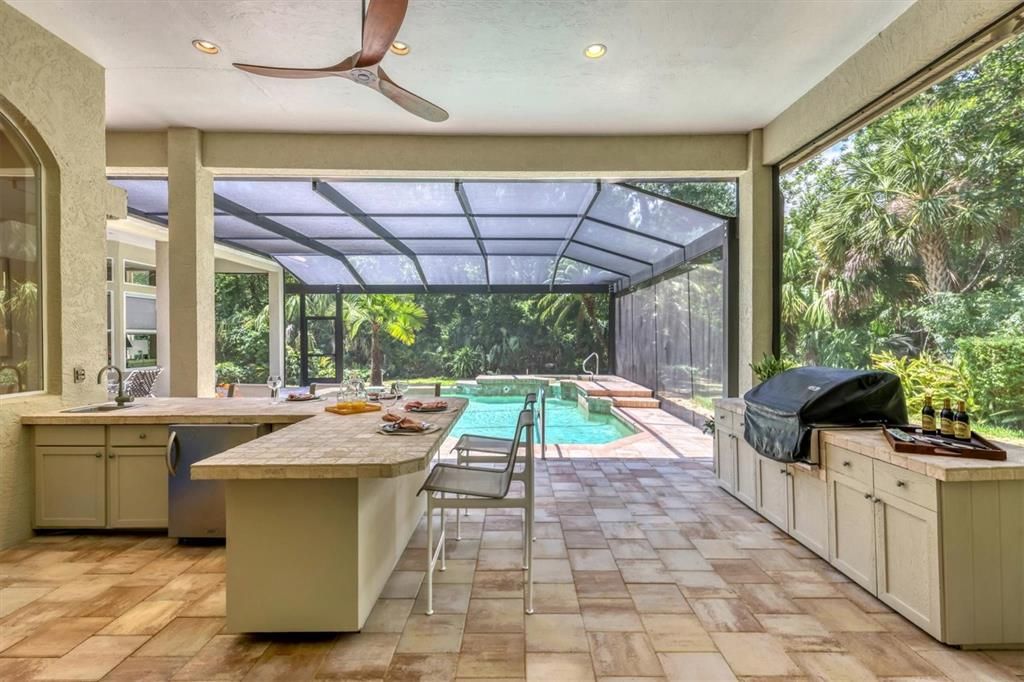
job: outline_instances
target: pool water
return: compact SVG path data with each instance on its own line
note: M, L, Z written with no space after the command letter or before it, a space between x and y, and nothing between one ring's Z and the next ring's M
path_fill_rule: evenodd
M546 443L551 444L598 444L607 443L632 434L632 430L619 419L611 415L592 414L588 416L578 408L575 402L548 398L546 402ZM514 436L514 428L523 404L523 397L487 396L475 396L452 393L452 397L468 398L469 403L465 411L453 428L451 436L457 438L465 433L487 436L510 438Z

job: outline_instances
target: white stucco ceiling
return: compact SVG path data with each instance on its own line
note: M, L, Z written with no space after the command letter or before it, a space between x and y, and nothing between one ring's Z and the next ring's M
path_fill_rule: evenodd
M880 31L913 2L903 0L412 0L399 38L413 46L409 57L387 56L382 64L396 82L447 109L452 117L440 125L419 120L372 91L341 79L285 81L251 76L231 68L232 61L315 68L336 63L359 48L360 2L349 0L8 0L10 4L106 67L108 125L115 129L157 129L169 126L192 126L208 130L361 132L376 133L611 134L738 132L764 126ZM596 62L583 58L582 49L594 41L608 45L608 55ZM194 37L214 41L222 54L207 57L190 47Z

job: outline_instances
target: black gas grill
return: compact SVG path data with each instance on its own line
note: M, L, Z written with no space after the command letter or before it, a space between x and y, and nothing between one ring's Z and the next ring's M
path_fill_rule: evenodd
M901 382L895 374L879 371L866 371L820 367L802 367L778 374L747 392L744 397L746 404L744 435L746 441L760 454L783 462L806 461L811 458L811 433L814 428L872 426L907 423L907 409Z

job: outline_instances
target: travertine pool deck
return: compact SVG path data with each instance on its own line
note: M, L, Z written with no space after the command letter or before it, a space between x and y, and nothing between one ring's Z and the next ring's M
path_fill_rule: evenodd
M450 540L448 570L435 576L435 616L423 616L424 526L414 535L361 633L311 636L253 636L225 634L225 548L179 546L164 536L67 534L42 536L0 552L0 679L214 680L308 680L315 679L408 680L503 679L516 680L679 680L784 679L855 680L898 679L1019 681L1024 678L1024 651L962 652L934 641L716 486L710 466L711 439L660 411L640 410L669 445L644 434L608 445L551 449L537 468L536 614L523 615L518 516L503 510L473 511L463 524L463 541Z

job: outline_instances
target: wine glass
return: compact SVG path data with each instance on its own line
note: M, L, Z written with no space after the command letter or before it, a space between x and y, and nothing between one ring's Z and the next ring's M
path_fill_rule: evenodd
M337 394L337 403L338 407L348 410L353 408L353 404L355 400L355 388L351 382L346 382L341 387Z
M406 393L409 389L409 382L405 380L399 380L395 382L396 395L399 399L404 397Z
M266 383L271 393L271 404L275 403L277 399L279 390L283 384L282 379L280 375L269 375Z

